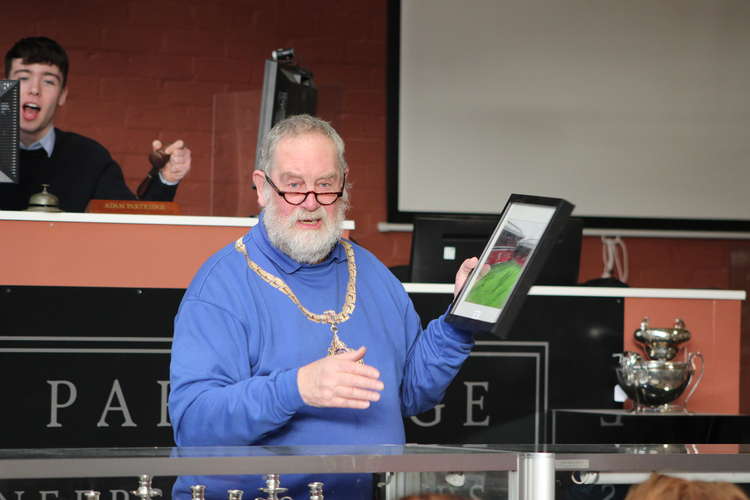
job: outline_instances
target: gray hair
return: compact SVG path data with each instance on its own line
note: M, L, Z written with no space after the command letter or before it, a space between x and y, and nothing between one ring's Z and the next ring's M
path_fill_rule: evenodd
M337 132L328 122L306 114L289 116L276 124L265 136L259 150L257 169L262 171L270 176L274 163L274 157L277 146L282 139L289 137L295 137L309 133L319 133L332 140L336 149L339 172L343 177L347 164L344 155L345 146L343 141Z

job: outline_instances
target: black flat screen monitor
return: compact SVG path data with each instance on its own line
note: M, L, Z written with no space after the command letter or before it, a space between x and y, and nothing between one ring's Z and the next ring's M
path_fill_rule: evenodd
M19 99L20 89L18 80L0 80L0 183L19 183L19 155L18 151L19 143Z
M294 63L294 54L292 49L280 49L273 52L273 58L265 61L264 75L256 153L256 166L258 158L258 151L267 132L278 122L289 116L304 114L315 115L317 110L317 89L314 82L312 73ZM278 53L283 53L285 57L277 57Z
M459 266L467 258L480 256L483 250L499 221L499 215L473 216L418 216L414 221L409 282L434 283L453 283ZM541 270L534 284L543 285L571 286L577 284L579 271L583 224L583 219L570 217L555 240L554 247ZM499 248L494 258L503 259L502 252ZM508 238L514 237L510 226Z

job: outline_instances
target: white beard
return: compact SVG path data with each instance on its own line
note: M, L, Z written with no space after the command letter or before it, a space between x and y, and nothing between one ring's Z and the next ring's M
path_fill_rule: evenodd
M273 245L298 262L309 264L317 264L326 258L342 235L341 225L343 221L346 208L346 204L343 200L339 201L334 213L334 217L330 217L322 205L312 212L307 211L298 206L290 216L286 217L279 214L278 208L279 198L273 195L264 212L264 223L270 240ZM300 229L295 226L297 221L304 219L321 219L323 225L317 230Z

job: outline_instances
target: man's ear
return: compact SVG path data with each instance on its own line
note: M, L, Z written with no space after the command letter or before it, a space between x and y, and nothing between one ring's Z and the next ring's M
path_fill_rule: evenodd
M265 207L264 198L265 177L265 176L262 170L255 169L252 174L252 180L254 184L256 189L257 199L258 206Z
M64 87L58 98L58 102L57 105L62 107L65 103L67 98L68 89L67 85L66 87Z

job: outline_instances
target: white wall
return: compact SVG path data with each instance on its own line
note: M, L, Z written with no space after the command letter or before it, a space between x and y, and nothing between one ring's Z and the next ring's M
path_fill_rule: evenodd
M400 70L399 211L497 213L511 192L564 197L577 206L575 214L588 216L750 219L750 3L746 0L402 0Z

